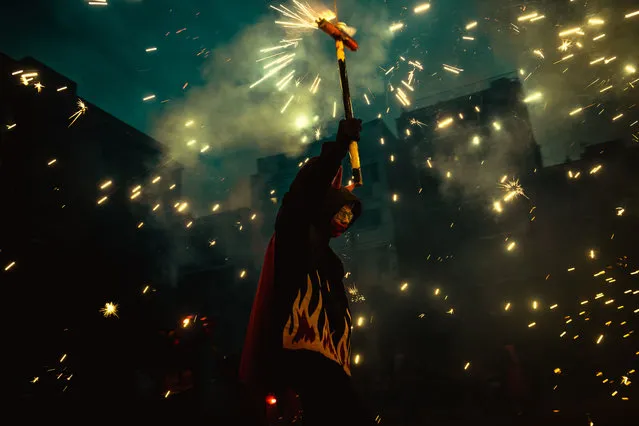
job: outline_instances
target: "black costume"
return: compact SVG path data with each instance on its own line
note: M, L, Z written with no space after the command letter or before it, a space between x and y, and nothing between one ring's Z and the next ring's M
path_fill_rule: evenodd
M304 424L324 424L329 421L331 425L365 423L350 384L350 359L351 315L343 282L344 270L342 262L329 246L331 218L346 204L350 205L353 215L350 227L361 213L361 203L349 188L341 187L342 163L351 140L359 140L361 120L341 121L336 142L327 142L323 144L320 156L312 158L301 169L284 197L276 220L275 231L267 249L256 296L253 305L240 366L240 379L253 388L259 396L272 392L279 397L291 389L300 396Z

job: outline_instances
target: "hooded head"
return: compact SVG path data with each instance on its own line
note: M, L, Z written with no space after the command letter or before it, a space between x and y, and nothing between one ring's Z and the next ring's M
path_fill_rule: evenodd
M353 185L342 187L341 183L342 181L343 168L340 166L331 186L327 191L321 210L313 222L320 232L328 234L331 237L338 237L350 227L361 214L361 201L352 193Z

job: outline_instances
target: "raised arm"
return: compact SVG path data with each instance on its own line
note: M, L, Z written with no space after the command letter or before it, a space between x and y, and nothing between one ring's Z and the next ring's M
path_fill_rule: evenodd
M326 142L322 145L321 154L309 160L298 173L290 187L289 191L284 195L276 223L276 231L283 226L299 224L309 221L320 208L327 191L339 169L342 161L346 155L351 141L359 141L362 124L360 119L340 120L336 141L332 142Z

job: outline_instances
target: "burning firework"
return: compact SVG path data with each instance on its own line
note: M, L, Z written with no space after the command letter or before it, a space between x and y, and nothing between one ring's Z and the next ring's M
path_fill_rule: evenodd
M106 303L105 303L104 307L100 309L100 312L102 312L104 317L106 317L113 316L118 317L118 305L113 303L114 302L108 302Z
M86 113L87 109L88 109L85 104L80 98L77 102L78 110L68 118L72 120L68 127L71 127L79 117Z
M506 182L502 182L498 185L507 193L503 198L503 201L508 202L519 196L522 196L529 199L525 193L522 186L520 184L518 179Z

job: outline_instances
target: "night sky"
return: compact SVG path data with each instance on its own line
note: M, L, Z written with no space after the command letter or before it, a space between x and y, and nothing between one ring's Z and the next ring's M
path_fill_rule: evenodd
M152 132L151 118L163 109L159 102L141 105L140 99L150 93L156 94L159 100L178 99L185 95L182 86L189 81L188 90L203 84L202 69L208 58L196 54L203 49L211 50L229 44L240 33L264 17L276 18L276 13L268 8L269 2L253 0L238 2L219 2L191 0L177 2L164 0L154 1L113 0L105 7L91 6L80 0L63 2L36 0L32 2L3 2L0 6L0 24L2 28L0 50L17 59L30 55L77 82L80 95L142 131ZM461 10L474 17L476 9L472 1L457 2L456 7L439 10L437 15L426 23L407 28L405 35L393 44L392 52L405 53L418 45L418 50L431 55L453 50L456 35L454 30L465 18ZM389 1L379 8L380 32L386 30L381 23L408 15L407 2ZM504 63L496 64L484 48L476 65L485 68L475 78L483 78L514 69L514 64ZM345 15L356 13L357 7L365 7L367 2L340 1ZM156 52L148 53L144 50L152 46L159 48ZM384 67L393 55L389 49L386 63L378 64ZM382 17L383 10L387 10L389 15ZM187 29L176 35L181 28Z
M82 1L58 1L36 0L29 2L1 2L0 7L0 24L1 28L0 50L17 59L27 56L32 56L78 83L79 94L124 121L145 132L150 132L149 117L160 110L160 103L142 105L139 100L148 93L157 93L162 99L180 97L183 83L188 81L194 84L201 82L200 67L205 60L195 54L203 48L212 48L229 40L246 26L252 24L265 9L265 1L245 0L241 2L218 2L198 0L174 1L160 0L154 1L114 0L105 7L92 7ZM157 52L148 55L144 50L151 46L159 47ZM175 32L185 27L188 29L176 37Z

